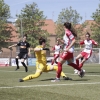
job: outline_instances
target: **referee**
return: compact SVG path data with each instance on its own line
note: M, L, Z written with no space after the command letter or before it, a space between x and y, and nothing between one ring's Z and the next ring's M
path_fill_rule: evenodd
M14 70L18 70L19 68L19 64L18 59L21 59L21 62L24 67L25 67L25 70L27 73L28 69L28 68L26 64L24 62L26 58L27 60L28 56L29 54L30 56L30 44L26 41L27 39L27 35L25 35L24 34L23 39L21 42L16 43L18 44L15 44L8 47L11 48L15 46L19 46L20 47L19 52L19 53L16 57L15 59L16 61L17 68Z

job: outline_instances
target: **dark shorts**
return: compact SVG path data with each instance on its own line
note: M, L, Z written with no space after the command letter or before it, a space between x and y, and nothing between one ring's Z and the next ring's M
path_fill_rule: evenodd
M27 59L28 58L28 54L26 53L19 53L18 55L19 59Z

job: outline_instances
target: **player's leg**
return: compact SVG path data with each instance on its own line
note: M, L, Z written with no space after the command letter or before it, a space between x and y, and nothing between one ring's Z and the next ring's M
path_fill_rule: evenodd
M76 57L76 63L78 67L79 65L79 59L84 57L80 54ZM76 70L75 68L74 73L77 74L78 72L77 68Z
M79 66L81 69L83 66L83 65L86 61L87 60L91 57L91 53L85 53L84 57Z
M18 63L19 56L16 56L15 60L16 62L17 68L14 70L18 70L19 68L19 61Z
M73 54L74 53L69 53L71 52L67 53L69 55L66 55L66 60L68 61L68 65L72 67L73 67L73 68L78 70L78 75L82 78L84 76L85 72L78 66L76 65L78 64L73 63L73 57L74 59Z
M36 70L35 74L31 74L21 79L19 79L19 82L22 82L33 79L38 78L42 73L45 68L44 64L40 63L37 63L36 66L37 70Z
M25 71L28 72L28 68L24 61L25 61L25 59L21 59L21 62L24 67L25 67Z
M55 63L57 64L57 63L56 59L60 56L56 54L54 54L54 58L52 60L51 66L52 65Z
M67 61L69 66L74 67L72 68L79 70L77 71L81 71L81 67L80 69L77 64L73 63L73 58L74 60L73 53L68 52L65 57L65 58Z
M80 53L76 58L76 63L79 67L79 59L83 57L82 56Z
M28 56L25 52L25 54L23 53L22 55L21 62L24 67L25 67L25 71L28 72L28 68L24 61L25 61L25 58L26 60Z
M37 78L41 75L42 71L40 70L36 70L35 74L31 74L27 76L22 79L19 79L19 82L23 82L29 80Z
M90 58L92 53L90 53L82 52L81 55L83 55L83 59L80 64L79 67L82 68L84 63L86 63L84 62Z
M57 72L58 68L58 66L56 65L47 65L47 67L44 71L44 72L55 71ZM73 80L71 78L67 77L63 71L61 71L61 76L62 76L64 80Z

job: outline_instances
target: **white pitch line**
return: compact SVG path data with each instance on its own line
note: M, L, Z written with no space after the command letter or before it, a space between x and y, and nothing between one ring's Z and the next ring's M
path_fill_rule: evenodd
M92 83L76 83L64 84L54 84L42 85L32 85L28 86L30 85L26 86L18 86L6 87L0 87L0 89L7 88L5 89L9 88L7 89L12 88L26 88L39 87L45 87L58 86L66 86L79 85L91 85L100 84L100 82L94 82ZM57 83L58 83L58 82L57 81Z
M26 72L24 71L10 71L4 70L0 70L2 72Z

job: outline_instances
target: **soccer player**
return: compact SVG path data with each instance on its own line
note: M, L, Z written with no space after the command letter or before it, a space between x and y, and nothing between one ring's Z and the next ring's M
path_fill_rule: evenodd
M15 69L18 70L19 68L19 64L18 59L21 59L21 62L24 67L25 67L25 70L27 73L28 69L28 68L26 64L24 62L26 58L27 60L28 55L30 55L30 44L26 41L27 37L27 35L25 35L24 34L23 39L21 42L16 43L18 44L15 44L8 47L11 48L15 46L19 46L20 48L19 53L16 57L15 61L16 61L17 68Z
M26 78L19 79L19 82L23 82L29 80L37 78L43 73L41 72L47 72L55 70L56 72L58 70L58 66L48 65L45 64L47 63L46 56L46 50L50 50L47 48L45 48L46 42L46 40L45 39L41 37L39 40L39 44L41 45L36 46L34 49L35 55L37 60L36 63L36 70L35 74L31 74L25 77ZM61 76L66 80L70 80L72 79L68 77L62 72L61 71Z
M59 43L59 42L58 40L55 46L54 46L52 50L54 51L54 59L53 57L51 65L53 65L55 62L57 64L58 63L57 60L60 54L61 46Z
M73 59L74 45L76 40L75 37L77 36L73 28L72 27L71 23L68 22L64 23L65 35L64 33L63 40L59 39L61 38L56 39L64 44L64 52L61 54L60 59L58 62L58 69L57 74L55 80L52 80L52 82L55 82L60 80L60 76L62 69L63 62L64 64L67 60L68 64L69 65L73 67L73 68L78 70L79 72L79 76L82 77L84 76L84 73L82 69L77 66L77 65L73 63Z
M98 45L96 41L92 39L90 39L90 33L87 32L85 35L86 39L80 42L80 45L85 45L85 47L84 50L76 57L76 62L79 67L82 68L83 64L86 62L86 60L88 60L91 56L92 54L93 45L96 45L97 46ZM82 59L80 64L79 64L79 60L80 58ZM77 73L77 69L75 73ZM83 59L82 58L83 58Z

